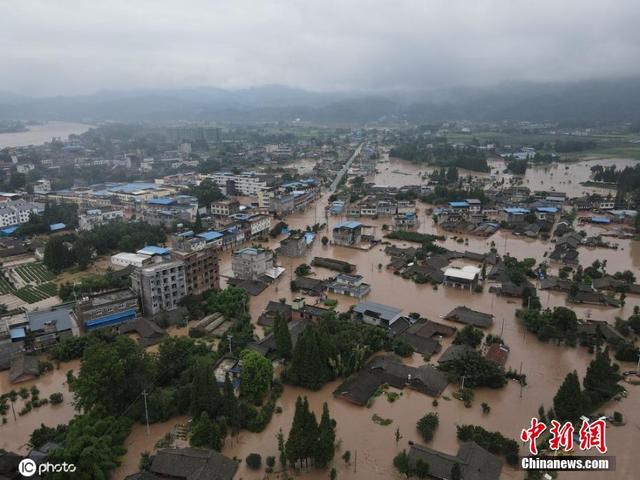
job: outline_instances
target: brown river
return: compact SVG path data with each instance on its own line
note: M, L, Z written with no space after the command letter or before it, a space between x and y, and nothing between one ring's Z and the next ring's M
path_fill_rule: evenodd
M440 425L430 446L453 455L458 451L455 425L472 423L516 439L540 406L551 407L553 397L566 374L574 370L582 377L592 356L583 348L568 348L540 342L515 321L514 313L520 302L490 294L487 287L482 294L418 284L394 275L384 267L389 261L381 244L367 251L321 244L320 239L343 217L324 217L325 197L307 211L291 215L285 220L291 228L303 228L318 222L328 222L328 230L321 232L305 258L280 258L279 262L287 271L257 297L251 297L251 314L255 322L268 302L279 298L292 299L289 282L296 266L317 256L331 257L350 262L373 288L367 299L400 307L405 313L416 312L427 318L438 319L460 304L495 315L495 324L484 333L501 334L511 350L506 367L520 370L527 375L528 386L522 388L513 381L501 390L477 389L472 407L468 408L450 396L458 387L451 384L445 391L437 407L432 406L432 398L406 388L398 400L391 403L383 396L378 397L371 408L359 407L332 397L337 381L316 392L287 386L279 402L283 413L275 415L263 433L255 434L244 431L234 438L227 439L222 453L244 459L251 452L277 456L276 434L281 428L287 436L291 423L297 395L307 395L311 406L319 417L323 402L328 402L332 417L336 419L339 448L334 463L339 478L360 479L401 478L392 467L392 458L412 441L421 442L415 427L417 420L427 412L438 411ZM616 409L624 415L627 424L622 427L609 426L607 432L609 452L617 458L616 472L578 473L561 472L561 478L616 479L634 479L634 443L640 439L640 387L624 384L629 392L628 398L604 406L601 411L609 415ZM74 361L35 381L42 392L64 391L66 404L58 407L46 406L14 421L10 411L7 425L0 426L0 448L23 452L30 432L41 423L52 425L68 421L73 413L64 381L66 369L78 367ZM443 245L454 250L486 253L494 241L499 254L508 253L519 258L533 257L541 262L553 243L520 238L501 231L488 239L469 237L468 243L458 243L449 235ZM588 179L590 165L609 161L571 163L571 184L566 178L563 166L528 170L523 182L533 189L554 189L576 195L586 190L578 182ZM136 425L126 444L128 452L113 478L121 479L137 470L140 452L153 450L155 443L186 418L176 418L163 424L152 425L148 436L144 425ZM585 266L597 259L606 259L609 272L630 268L640 278L640 242L615 238L619 250L580 248L580 261ZM379 162L377 175L367 180L386 185L416 184L425 169L400 160ZM640 296L628 295L625 308L615 309L592 306L571 306L579 316L614 322L617 316L626 318L639 302ZM423 205L419 204L420 232L439 233ZM565 305L565 294L541 292L543 307ZM265 477L264 470L256 472L247 469L243 462L235 478L260 479ZM337 310L345 310L357 302L349 297L330 294L338 303ZM223 252L221 260L221 276L231 276L230 252ZM501 478L523 479L525 473L505 466ZM326 479L329 472L312 470L300 476L312 479ZM393 420L391 425L382 427L371 420L373 413ZM377 226L376 233L381 238L383 220L362 219L363 223ZM334 273L322 268L313 268L317 278L326 278ZM0 372L0 381L3 391L8 387L8 372ZM345 450L351 450L351 462L348 466L339 458ZM491 413L483 414L480 406L483 401L491 405ZM424 361L415 354L408 362L418 365ZM590 235L606 231L592 227L586 229ZM396 427L403 436L397 445L395 438ZM633 364L622 364L622 370L633 369ZM272 247L278 246L276 240L268 243Z

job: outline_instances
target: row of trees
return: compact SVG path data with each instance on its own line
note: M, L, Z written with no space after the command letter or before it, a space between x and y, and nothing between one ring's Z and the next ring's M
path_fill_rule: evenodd
M336 423L330 416L328 405L324 403L320 423L318 423L314 412L310 411L307 398L299 396L296 401L295 413L288 438L286 442L284 456L291 466L308 466L310 459L317 468L325 468L334 457L335 447L335 431Z
M44 263L54 273L77 264L80 269L86 269L91 262L94 254L103 255L115 251L133 252L149 244L159 244L165 241L166 235L163 229L143 222L116 222L98 226L89 232L83 232L78 235L73 234L51 237L45 246L44 257Z
M621 379L617 365L612 364L607 350L597 352L595 357L590 363L583 381L583 388L581 388L579 378L575 371L568 374L554 397L553 403L555 414L559 420L577 422L581 416L596 409L620 393L623 389L618 383Z
M339 320L335 313L329 313L315 325L310 326L299 336L292 354L285 376L287 382L314 390L318 390L326 383L340 376L347 376L363 367L365 362L371 354L383 350L392 350L395 346L393 341L387 337L383 329L353 322L346 319Z
M489 172L489 167L486 160L486 156L485 152L479 149L471 147L461 147L455 146L447 142L446 139L430 139L426 140L414 140L401 143L395 147L390 152L390 156L401 158L418 163L425 163L430 165L449 166L453 166L479 172Z

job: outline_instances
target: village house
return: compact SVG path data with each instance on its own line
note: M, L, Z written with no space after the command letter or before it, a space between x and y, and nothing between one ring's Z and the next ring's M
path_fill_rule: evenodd
M362 224L356 221L347 221L337 224L333 229L333 243L337 245L346 246L353 246L360 243L362 235Z
M346 295L357 298L361 298L369 294L371 290L371 286L365 282L361 275L357 275L339 274L335 279L327 284L328 291L337 294Z

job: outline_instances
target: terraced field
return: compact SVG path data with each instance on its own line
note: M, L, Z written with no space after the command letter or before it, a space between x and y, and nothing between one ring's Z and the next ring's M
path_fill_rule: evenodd
M28 286L12 292L15 296L28 303L34 303L56 295L57 293L57 286L53 283L49 282L36 286Z
M36 263L31 263L18 266L14 270L26 283L35 283L39 284L51 281L55 277L54 274L49 271L43 263L38 262Z
M7 281L2 272L0 272L0 295L11 293L12 293L16 290L15 289L12 284Z

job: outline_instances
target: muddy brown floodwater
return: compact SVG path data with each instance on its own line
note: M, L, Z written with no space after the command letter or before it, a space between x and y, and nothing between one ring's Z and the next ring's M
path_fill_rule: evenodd
M25 401L20 398L14 404L16 416L15 421L11 408L7 414L7 423L0 426L0 448L22 454L27 454L29 450L26 444L29 440L30 434L43 423L49 426L55 426L66 423L73 418L75 412L72 403L72 397L67 388L66 377L68 371L74 370L77 375L80 365L79 360L61 363L59 368L45 374L37 379L17 384L12 384L9 379L9 370L0 372L0 393L5 393L14 390L18 391L23 387L29 389L35 385L40 391L39 398L48 398L51 393L62 392L64 400L62 404L54 406L49 404L33 410L23 416L17 414L23 408Z
M285 220L291 228L304 228L315 223L328 223L304 258L279 258L286 272L257 297L251 297L250 311L254 323L269 301L284 298L289 301L295 296L288 287L294 270L300 263L310 263L314 256L332 257L350 262L372 287L368 300L388 304L444 322L439 318L460 304L495 315L495 324L484 333L501 334L511 351L506 366L527 374L528 386L523 388L513 381L501 390L477 389L472 408L465 408L460 401L440 399L437 407L433 407L431 397L406 389L397 401L391 403L383 396L377 398L371 408L358 407L332 397L338 380L315 392L287 386L278 403L282 408L263 432L256 434L244 431L236 437L227 439L222 453L243 459L251 452L277 456L276 434L281 429L288 435L297 395L306 395L318 417L325 400L337 422L337 437L341 446L334 462L340 479L377 479L400 478L391 465L396 453L408 447L408 441L421 442L415 427L417 420L427 412L438 411L440 425L430 446L450 454L457 453L456 425L472 423L516 439L540 406L551 407L553 397L566 374L574 370L582 377L592 356L583 348L568 348L540 342L515 320L514 313L521 303L488 293L474 293L439 286L421 285L394 275L385 268L389 260L381 244L367 251L329 245L323 246L320 241L342 217L325 217L326 195L307 211L293 214ZM579 473L562 473L561 478L616 479L634 478L634 442L640 438L640 387L624 384L629 392L628 398L604 406L600 411L610 414L616 409L626 417L627 426L607 428L609 452L617 458L617 472ZM67 369L79 367L76 361L35 381L43 395L58 391L65 393L65 404L59 407L47 406L0 427L0 447L22 452L31 431L42 423L53 425L70 420L73 414L68 392L64 383ZM543 262L553 243L520 238L502 231L487 239L468 237L468 242L459 243L448 233L439 231L425 211L425 205L419 203L420 231L426 233L444 233L448 238L441 244L450 249L486 253L494 242L499 254L507 253L518 258L531 257ZM607 165L612 159L570 164L572 183L567 183L563 165L528 170L525 182L531 189L554 189L576 195L585 190L578 182L588 179L590 165L598 163ZM128 453L112 478L121 479L137 470L140 452L153 451L155 443L178 424L186 421L187 417L178 417L164 423L153 425L148 436L144 425L136 425L126 442ZM585 266L597 259L606 259L609 272L630 269L640 278L640 247L637 241L613 239L619 250L580 248L580 261ZM427 169L396 159L378 164L379 173L367 180L395 186L419 183L419 175ZM578 316L614 322L616 317L628 317L640 300L640 296L629 295L623 309L570 305ZM543 307L565 305L565 294L541 292ZM223 252L220 262L223 288L226 282L223 276L231 276L231 252ZM255 472L247 469L243 462L236 478L263 479L264 471ZM343 312L358 301L349 297L329 294L338 301L338 310ZM523 472L505 467L501 478L523 479ZM304 479L327 479L328 471L303 472ZM384 220L361 219L363 223L376 226L376 234L381 238ZM379 426L371 421L373 413L393 420L390 426ZM325 278L336 273L322 268L313 268L317 278ZM352 452L352 461L348 466L339 458L346 449ZM8 388L8 372L0 372L2 390ZM417 365L424 363L421 356L416 355L405 361ZM491 405L491 412L483 415L480 405L483 401ZM607 232L595 227L584 227L590 235ZM442 395L450 397L457 387L451 384ZM279 242L277 238L264 244L275 248ZM397 427L403 438L396 445L395 436ZM171 333L183 336L188 330L184 328ZM622 370L632 369L635 365L622 363ZM258 327L255 331L261 336L265 333ZM393 241L397 246L412 244ZM627 164L628 160L620 160L617 165ZM445 340L443 351L451 340ZM438 354L430 362L437 362Z

